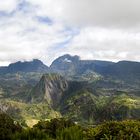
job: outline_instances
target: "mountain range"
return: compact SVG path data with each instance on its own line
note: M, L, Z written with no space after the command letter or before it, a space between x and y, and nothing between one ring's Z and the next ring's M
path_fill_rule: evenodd
M104 76L108 76L117 77L121 79L134 78L139 80L140 78L140 62L124 61L120 61L116 63L108 61L92 60L82 60L78 57L80 56L72 56L68 54L67 54L60 57L53 61L51 65L49 67L44 64L39 60L35 59L32 61L19 62L13 63L6 67L0 67L0 74L14 73L21 72L32 72L49 73L47 72L54 73L58 73L67 76L75 76L80 75L91 72L94 72Z
M34 120L47 119L64 116L70 118L81 123L97 123L106 120L119 120L135 118L139 119L140 113L140 62L122 61L115 63L115 62L95 60L81 60L79 56L72 56L67 54L55 59L49 67L44 64L40 60L34 59L33 61L25 62L20 62L13 63L6 67L0 67L0 110L4 111L10 115L15 119L22 121L24 120L27 123Z
M40 60L36 59L32 60L34 61L31 61L27 62L29 61L23 62L19 61L15 63L10 64L8 67L0 67L0 74L12 73L23 72L46 72L48 71L48 67L41 62Z

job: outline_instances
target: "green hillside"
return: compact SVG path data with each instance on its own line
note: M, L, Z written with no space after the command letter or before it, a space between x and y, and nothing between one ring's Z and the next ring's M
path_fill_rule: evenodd
M120 81L111 80L102 78L92 78L89 80L81 80L67 79L63 77L58 74L44 74L40 80L38 78L42 75L38 73L37 74L33 73L24 74L20 73L21 74L13 74L9 76L9 80L4 80L8 84L1 89L1 100L0 107L3 111L7 113L15 119L27 123L31 121L36 122L41 119L49 119L62 116L73 120L74 121L84 124L94 124L108 120L116 120L135 119L139 119L140 113L140 100L139 91L124 83ZM12 94L8 93L6 89L11 89L6 86L12 87ZM19 83L17 77L20 77L21 81ZM30 85L28 81L32 81ZM13 82L9 82L13 79ZM87 79L89 76L87 74ZM4 85L3 83L0 85ZM28 84L31 86L27 86Z

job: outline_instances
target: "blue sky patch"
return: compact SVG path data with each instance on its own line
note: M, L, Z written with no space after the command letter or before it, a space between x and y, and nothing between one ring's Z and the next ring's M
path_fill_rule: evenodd
M47 16L45 17L41 16L43 17L39 16L36 16L36 18L38 21L39 22L45 24L52 25L53 23L53 21L48 17Z
M57 43L52 47L52 49L57 50L63 48L67 48L65 47L69 46L70 42L71 43L75 36L79 35L80 31L77 29L72 28L68 27L67 27L62 31L60 32L63 34L65 34L66 38L64 41Z
M21 11L25 13L27 13L31 11L33 7L30 3L24 0L20 0L20 1L17 6L16 11L15 9L16 12Z
M12 17L15 13L15 11L8 12L4 11L0 11L0 18L7 18Z

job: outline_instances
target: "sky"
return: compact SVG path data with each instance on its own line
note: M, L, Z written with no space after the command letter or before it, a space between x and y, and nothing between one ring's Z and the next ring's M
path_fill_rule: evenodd
M58 57L65 54L78 55L83 59L90 59L115 61L125 60L140 61L140 0L0 0L0 66L4 66L17 61L29 61L33 59L38 59L42 60L45 64L50 65L53 60Z

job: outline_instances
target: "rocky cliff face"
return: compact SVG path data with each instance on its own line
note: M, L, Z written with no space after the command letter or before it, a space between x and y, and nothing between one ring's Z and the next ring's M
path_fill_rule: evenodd
M42 102L42 101L46 102L50 105L54 107L58 105L64 92L68 89L68 82L61 76L57 74L47 74L43 75L40 81L33 89L30 94L30 98L31 102Z
M74 75L76 72L77 65L79 61L80 58L77 56L72 56L67 54L65 55L64 55L60 57L53 61L50 67L50 71L57 73L59 73L63 75Z
M66 55L64 55L60 57L53 61L50 67L50 71L52 72L59 73L65 76L79 75L80 73L80 75L87 72L88 71L100 72L103 66L104 67L108 66L115 63L107 61L93 60L81 60L79 56L75 55L76 56L72 56L68 54Z

